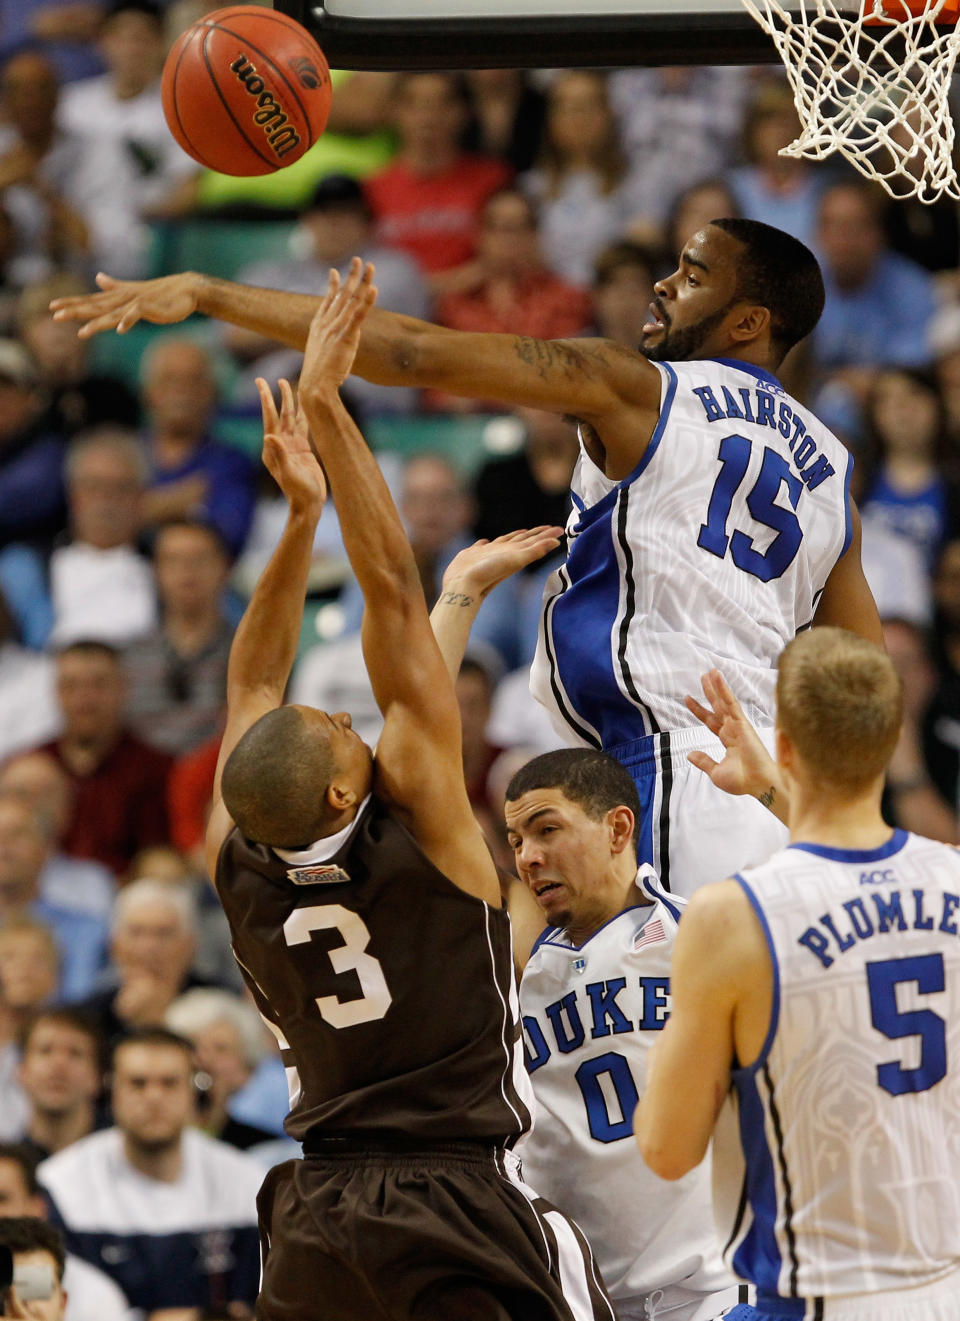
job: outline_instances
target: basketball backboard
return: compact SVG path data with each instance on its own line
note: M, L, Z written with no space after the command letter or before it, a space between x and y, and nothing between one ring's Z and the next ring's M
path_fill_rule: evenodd
M675 64L752 64L777 62L775 48L737 0L321 0L274 0L274 7L299 20L314 33L334 68L397 70L497 67L604 67Z

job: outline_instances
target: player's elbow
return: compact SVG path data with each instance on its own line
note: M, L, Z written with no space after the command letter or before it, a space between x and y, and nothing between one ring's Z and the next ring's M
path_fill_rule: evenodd
M635 1133L635 1139L641 1155L649 1169L660 1178L669 1181L675 1181L681 1178L698 1163L697 1159L688 1158L688 1154L679 1149L669 1133L662 1136L652 1131L638 1112Z

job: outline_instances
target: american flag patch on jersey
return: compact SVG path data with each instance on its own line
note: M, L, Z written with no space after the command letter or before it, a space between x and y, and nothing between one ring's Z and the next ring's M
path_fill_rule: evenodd
M644 947L665 941L667 937L661 919L652 917L645 925L639 933L634 937L633 948L636 952Z
M312 864L299 867L291 867L287 869L287 879L295 885L304 885L321 884L325 885L347 883L351 880L349 874L341 867L334 864Z

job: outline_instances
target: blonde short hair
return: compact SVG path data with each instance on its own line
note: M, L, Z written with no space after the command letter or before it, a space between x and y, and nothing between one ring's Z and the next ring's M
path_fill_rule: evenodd
M846 794L857 794L882 775L897 743L903 714L902 686L891 660L880 647L844 629L820 626L803 633L790 642L780 656L777 684L777 722L796 748L806 766L820 778Z

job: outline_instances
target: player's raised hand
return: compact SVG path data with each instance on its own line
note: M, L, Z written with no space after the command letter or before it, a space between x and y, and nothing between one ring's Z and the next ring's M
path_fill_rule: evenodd
M198 309L197 274L188 272L142 281L121 281L101 272L95 278L101 292L53 299L49 305L55 320L82 322L77 332L79 337L88 338L102 331L114 329L123 335L141 320L157 324L170 324L184 320Z
M443 574L443 592L483 597L500 582L558 547L564 531L561 527L542 525L532 529L522 529L499 537L493 540L482 539L458 552Z
M256 382L261 401L264 435L262 457L265 465L285 496L292 511L308 513L319 517L327 497L327 484L323 470L311 446L308 425L301 408L295 400L289 381L280 380L281 409L278 413L272 392L264 379L258 378Z
M340 386L352 370L364 319L376 298L373 265L354 257L346 279L342 281L337 270L331 270L326 294L312 320L304 353L304 361L300 379L300 391L305 392Z
M711 670L702 677L702 685L707 707L691 696L685 698L686 707L720 740L727 752L719 763L701 750L688 753L688 760L707 775L717 787L732 795L750 795L763 799L772 786L779 783L779 775L775 763L719 670Z

